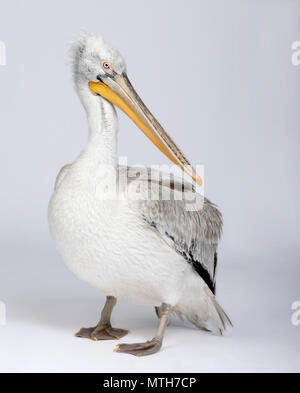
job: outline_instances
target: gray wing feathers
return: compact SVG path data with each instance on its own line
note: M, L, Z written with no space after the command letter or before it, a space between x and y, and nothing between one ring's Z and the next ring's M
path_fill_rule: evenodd
M191 183L183 182L181 178L172 177L167 184L157 178L157 173L153 176L149 176L147 182L137 178L129 181L136 181L149 187L149 182L158 182L160 187L160 197L166 190L170 195L169 200L152 200L148 198L144 200L135 201L143 218L148 224L157 229L162 236L167 236L173 243L174 248L188 260L200 263L208 272L212 280L214 280L216 264L216 255L217 245L222 232L222 215L215 205L208 200L195 192ZM180 200L176 200L176 192L185 189L185 198ZM192 199L193 209L189 211ZM132 169L128 167L128 172Z
M184 201L148 201L141 201L141 211L146 221L157 229L161 234L169 237L173 240L176 250L183 254L188 258L201 262L213 277L214 269L214 256L219 239L221 235L222 227L222 217L218 210L207 200L204 201L203 208L198 211L185 211Z

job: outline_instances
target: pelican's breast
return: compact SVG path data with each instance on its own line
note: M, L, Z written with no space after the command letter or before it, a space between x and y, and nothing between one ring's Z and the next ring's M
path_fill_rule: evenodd
M169 293L170 301L174 302L173 298L178 296L177 291L183 274L186 269L186 264L178 254L166 244L150 226L141 220L137 212L129 207L126 200L99 200L96 196L93 189L70 183L64 180L52 196L49 207L49 225L57 249L69 269L78 277L106 294L129 299L136 302L158 305L166 297L165 293Z
M118 228L115 224L115 216L119 207L117 201L113 201L97 200L94 190L84 185L64 180L54 193L50 201L49 208L49 220L50 230L56 246L64 261L73 272L82 279L90 282L93 276L93 281L98 282L101 274L115 254L118 251L112 247L112 242Z

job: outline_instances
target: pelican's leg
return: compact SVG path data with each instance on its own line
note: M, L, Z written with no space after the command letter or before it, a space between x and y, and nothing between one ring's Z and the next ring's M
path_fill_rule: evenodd
M112 311L116 303L117 299L112 296L107 296L106 302L103 309L101 313L101 319L96 327L87 328L83 328L78 332L74 335L77 337L89 338L95 340L95 341L100 340L104 340L119 339L129 333L129 331L124 329L112 328L110 320L111 318Z
M160 319L159 326L156 334L154 338L150 341L144 343L126 344L118 344L115 350L117 352L126 353L131 354L137 356L144 356L148 355L153 354L159 351L162 345L165 330L167 326L169 319L171 310L171 306L167 304L163 303L160 309L161 313Z
M155 306L155 312L158 318L160 319L162 315L162 306ZM168 319L167 326L169 326L171 322L171 316L169 313Z

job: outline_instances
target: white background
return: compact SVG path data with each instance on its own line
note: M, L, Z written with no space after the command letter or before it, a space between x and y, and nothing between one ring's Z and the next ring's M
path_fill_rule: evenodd
M0 370L5 371L222 371L300 371L299 341L300 327L291 325L292 303L300 299L299 192L300 67L291 64L291 43L300 40L300 2L296 0L192 0L112 1L92 0L78 1L0 0L0 40L5 42L7 50L7 66L0 66L1 188L1 246L0 299L7 305L7 326L0 326ZM112 352L115 342L95 342L76 338L72 335L82 326L89 326L97 321L104 299L102 295L78 280L68 271L54 249L47 228L47 207L56 175L61 166L74 160L86 142L87 130L85 115L73 89L65 43L82 30L101 33L107 41L119 49L127 61L129 77L144 101L194 164L205 164L205 194L220 207L224 217L224 234L220 247L217 298L233 320L235 327L221 338L199 331L175 318L167 331L162 352L146 358L137 358ZM125 116L120 113L119 156L127 156L130 164L158 164L167 162ZM157 322L153 310L120 301L114 313L113 321L117 327L128 328L132 331L122 342L145 341L153 336Z

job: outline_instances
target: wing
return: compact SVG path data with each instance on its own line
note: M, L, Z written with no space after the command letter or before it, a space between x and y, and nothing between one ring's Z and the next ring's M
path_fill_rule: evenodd
M123 167L123 171L127 171L127 177L128 185L139 190L140 196L143 196L138 200L132 201L136 206L142 217L147 223L157 230L160 235L165 238L174 249L183 256L186 260L204 280L213 293L215 293L215 277L217 261L217 247L222 231L222 215L215 205L195 191L192 184L172 175L157 171L147 169L147 174L141 175L141 171L145 171L145 168L127 167ZM154 196L159 198L154 199L152 189L157 190Z

